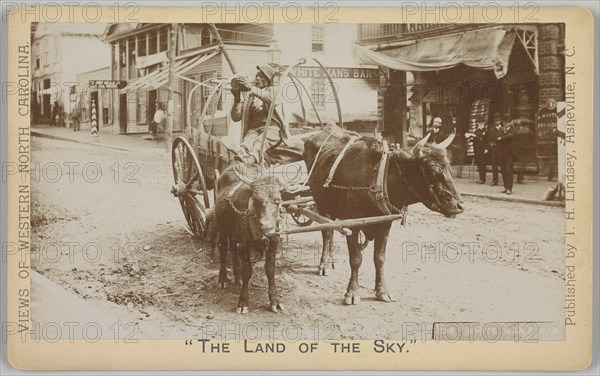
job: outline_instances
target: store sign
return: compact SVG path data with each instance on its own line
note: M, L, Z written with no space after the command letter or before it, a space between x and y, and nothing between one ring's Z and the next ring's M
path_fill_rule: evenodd
M127 83L126 81L114 80L90 80L89 83L89 87L91 88L104 89L120 89L125 87Z
M557 157L557 135L556 131L557 127L557 115L555 103L553 102L540 110L537 115L536 134L536 156L542 158Z
M374 68L355 68L333 67L325 67L325 69L332 79L352 79L375 80L379 80L379 70ZM301 78L327 78L321 67L296 67L293 72L296 77Z

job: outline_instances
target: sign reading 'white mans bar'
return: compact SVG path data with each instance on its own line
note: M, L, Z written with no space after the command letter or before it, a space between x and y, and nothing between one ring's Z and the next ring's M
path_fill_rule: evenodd
M333 78L365 79L378 79L379 77L378 69L370 68L355 68L333 67L325 67L327 73ZM324 73L320 67L297 67L294 71L295 75L300 78L325 78Z

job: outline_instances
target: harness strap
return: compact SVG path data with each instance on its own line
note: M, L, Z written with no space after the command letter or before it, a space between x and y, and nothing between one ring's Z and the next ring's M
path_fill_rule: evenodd
M324 184L323 183L323 187L328 188L333 178L337 168L344 156L347 150L358 138L357 136L353 136L344 147L340 153L337 157L332 166L328 176Z
M392 211L387 203L388 202L387 179L387 174L389 165L388 161L389 161L390 150L387 141L383 140L383 150L381 159L378 166L377 172L374 176L374 182L371 187L369 194L375 202L380 211L385 215L396 214L396 210Z
M244 181L240 181L234 186L230 188L226 194L226 197L231 198L232 198L234 194L245 182Z

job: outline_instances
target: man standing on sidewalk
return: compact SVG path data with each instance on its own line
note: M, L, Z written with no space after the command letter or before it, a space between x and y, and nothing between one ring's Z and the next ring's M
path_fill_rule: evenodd
M157 108L154 114L153 120L151 121L149 129L149 139L153 139L158 136L157 135L159 129L162 125L163 121L165 120L165 116L162 103L158 103Z
M73 131L75 132L80 131L80 110L79 103L76 103L71 113L71 118L73 125Z
M499 161L497 143L497 139L499 135L500 129L502 125L502 118L500 113L494 113L490 127L488 137L489 135L490 153L490 161L492 168L492 182L491 186L498 186L498 167Z
M475 183L480 184L485 184L486 180L487 166L487 161L489 153L488 131L484 122L479 122L476 130L472 133L466 133L465 137L469 138L473 141L474 151L474 161L477 167L479 175L479 180Z
M510 119L511 118L505 118L501 126L497 135L496 134L497 151L501 169L504 187L503 193L510 195L512 193L513 185L513 164L514 160L512 150L512 141L515 135L515 130Z

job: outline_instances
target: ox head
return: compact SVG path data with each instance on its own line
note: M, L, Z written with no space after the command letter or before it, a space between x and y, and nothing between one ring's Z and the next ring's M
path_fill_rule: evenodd
M395 154L396 163L403 183L414 196L415 201L421 202L430 209L443 214L448 217L452 217L464 211L462 198L454 186L449 169L449 161L446 154L446 148L452 141L455 135L454 131L446 140L439 144L426 144L428 136L417 143L410 152L400 151Z
M271 176L254 180L251 185L252 196L251 205L260 228L263 235L267 236L275 234L278 228L278 224L281 208L283 184L278 178Z

